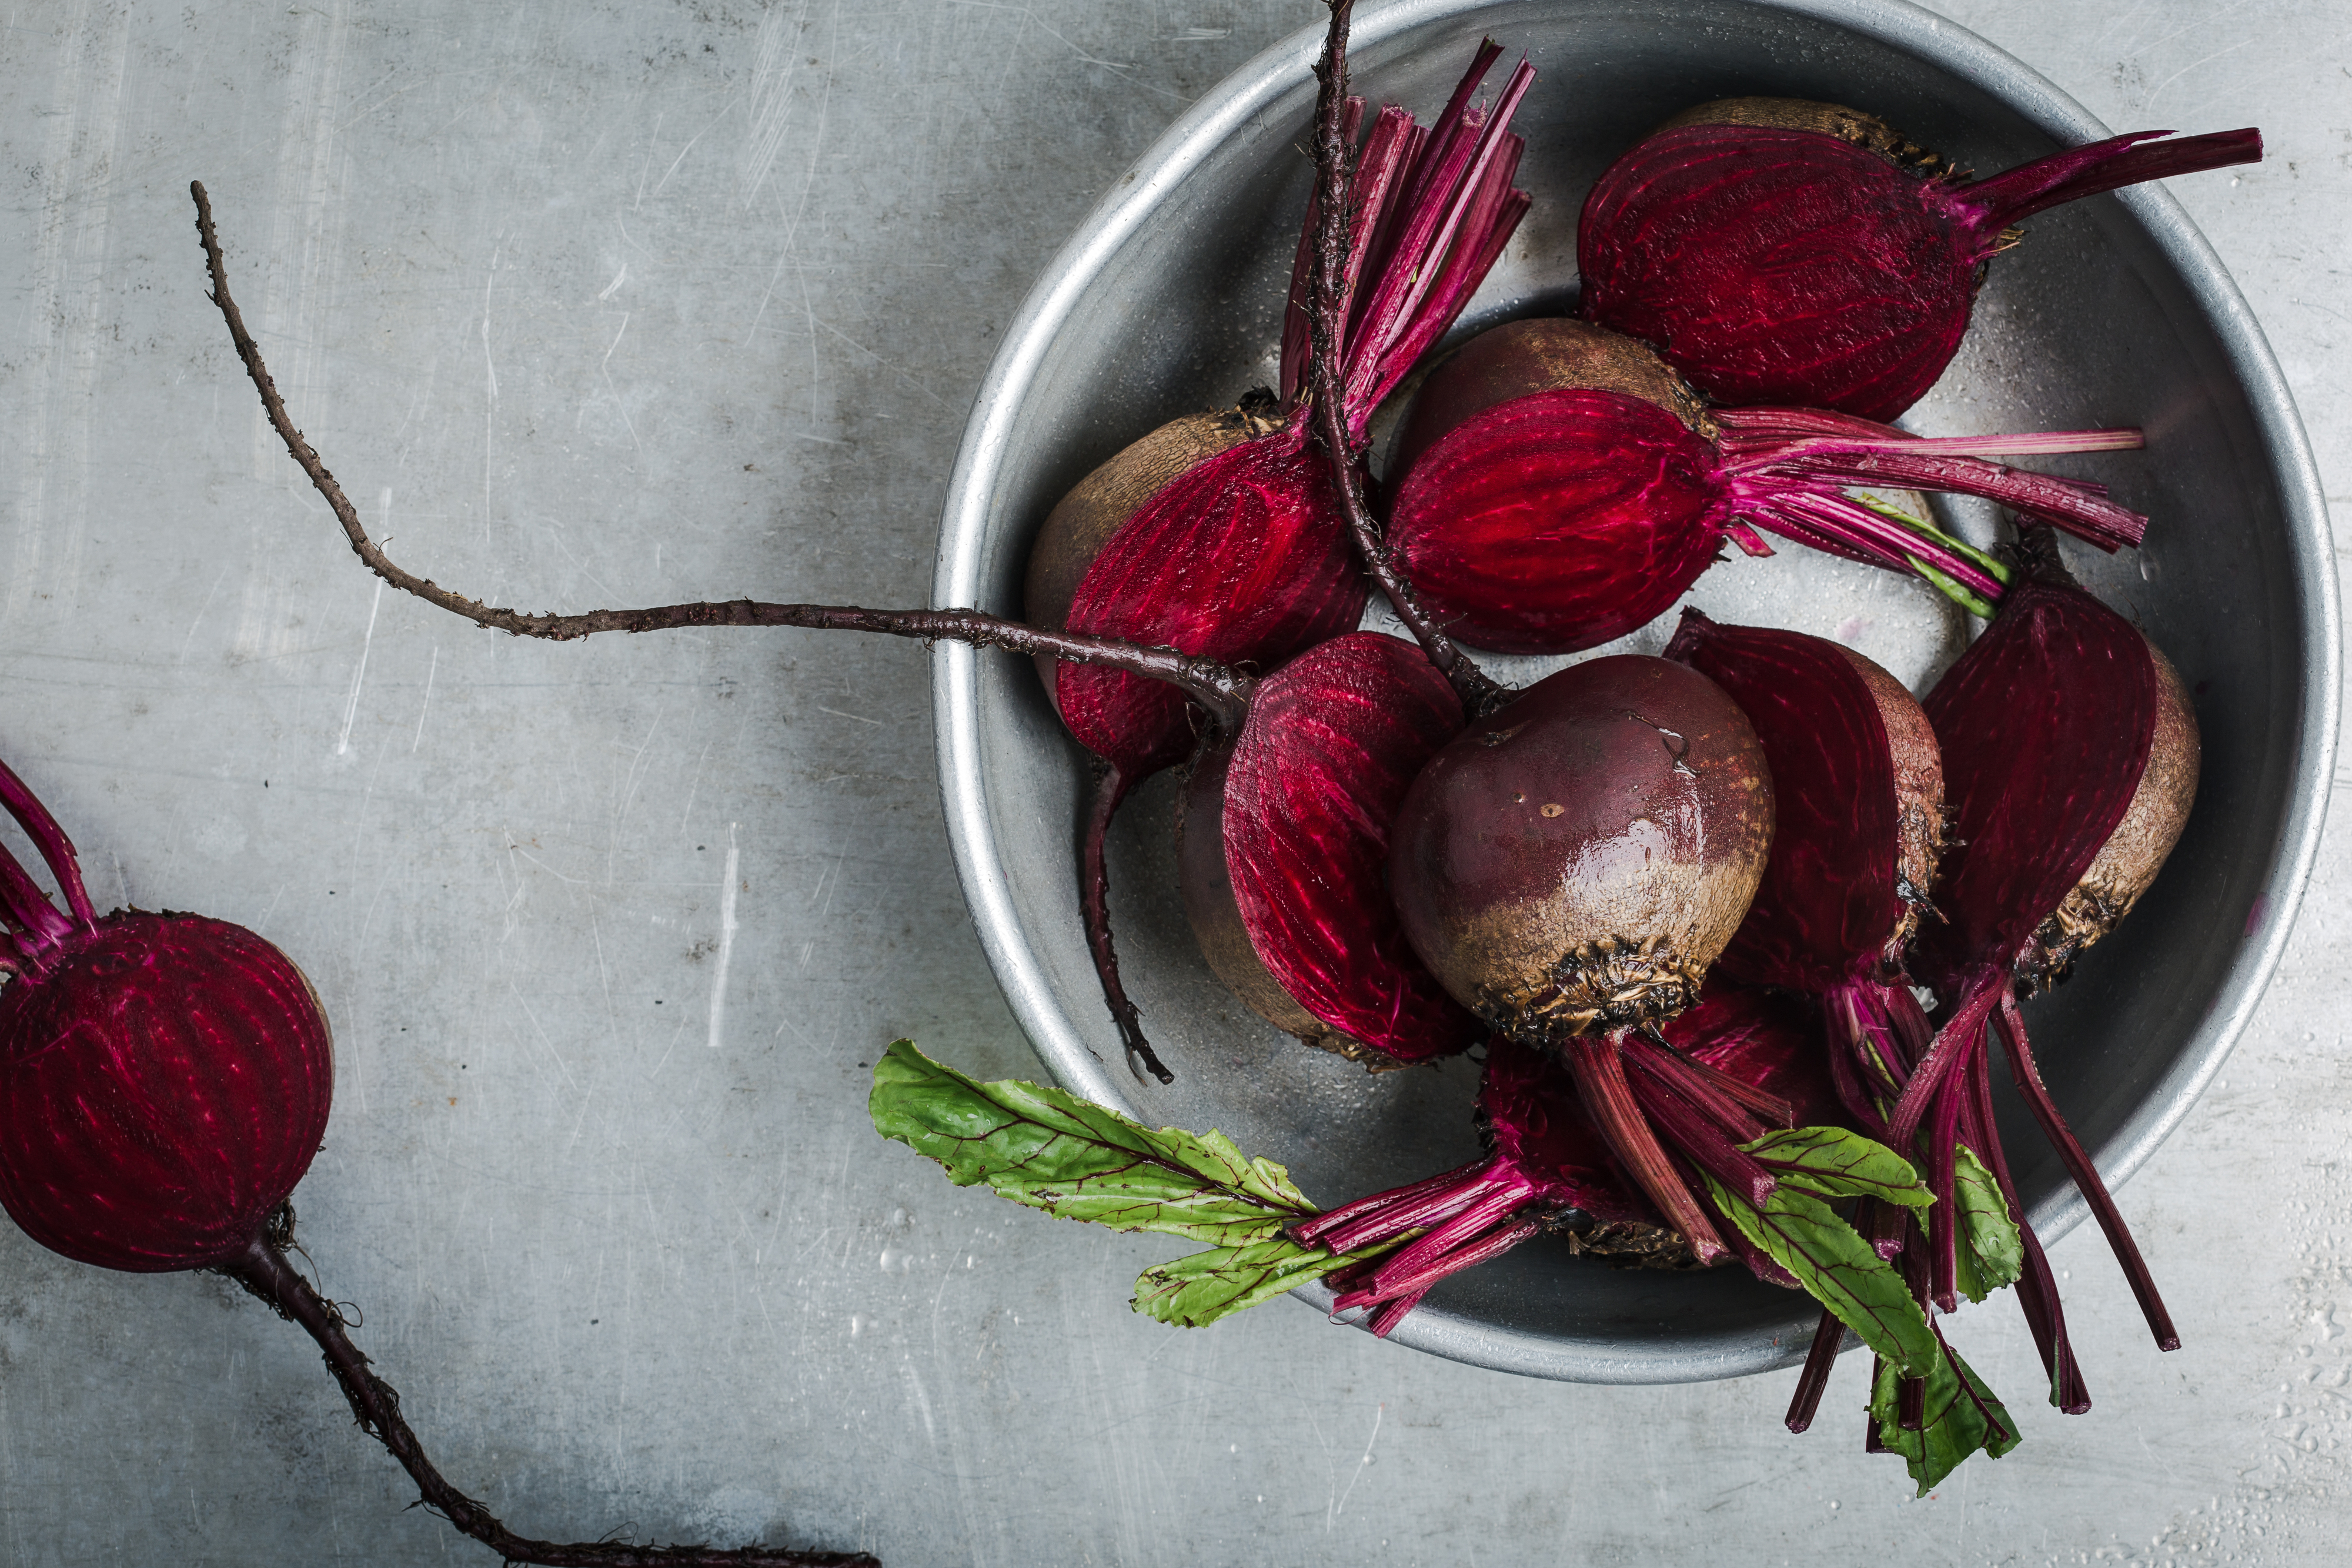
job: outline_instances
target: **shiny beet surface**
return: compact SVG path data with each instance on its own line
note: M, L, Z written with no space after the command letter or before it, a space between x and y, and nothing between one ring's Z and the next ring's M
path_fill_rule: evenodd
M1450 742L1416 778L1395 822L1390 862L1391 888L1412 945L1450 991L1497 1030L1549 1040L1664 1017L1695 1000L1703 974L1743 917L1763 870L1772 834L1774 792L1762 750L1745 715L1707 678L1665 659L1624 655L1590 661L1550 675Z
M278 949L243 928L202 916L120 912L64 938L47 973L17 975L0 989L0 1204L35 1240L77 1260L132 1272L216 1266L246 1251L307 1169L326 1130L333 1078L329 1027L307 979Z

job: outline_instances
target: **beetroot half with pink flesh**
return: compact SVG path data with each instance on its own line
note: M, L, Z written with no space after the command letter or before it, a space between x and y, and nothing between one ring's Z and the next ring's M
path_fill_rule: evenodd
M1055 507L1033 549L1025 596L1032 622L1240 664L1271 666L1355 625L1369 598L1325 461L1310 448L1305 387L1312 345L1305 312L1318 214L1310 203L1284 331L1283 399L1176 421L1113 456ZM1382 109L1360 149L1350 190L1357 219L1344 277L1350 314L1345 341L1332 346L1346 378L1349 421L1358 429L1465 306L1527 208L1528 196L1510 188L1522 142L1505 129L1533 75L1522 62L1490 110L1471 100L1501 48L1484 44L1437 125L1424 129L1401 109ZM1121 800L1139 781L1190 755L1198 729L1181 693L1122 671L1041 661L1050 694L1070 733L1101 762L1080 831L1082 903L1091 953L1130 1055L1163 1077L1118 979L1108 912L1103 837ZM1363 106L1349 105L1350 134Z
M1587 317L1657 347L1698 389L1727 405L1789 404L1835 410L1882 422L1898 417L1937 382L1962 340L1986 262L2017 241L2012 225L2061 203L2158 178L2260 160L2261 136L2248 129L2141 146L2171 131L2144 131L2063 151L1982 180L1916 172L1925 156L1874 118L1834 106L1782 99L1731 99L1689 110L1627 152L1597 180L1581 210L1577 244Z
M1499 1036L1490 1045L1475 1114L1488 1155L1442 1176L1370 1197L1289 1228L1296 1239L1338 1253L1424 1231L1401 1249L1331 1278L1340 1291L1334 1311L1370 1306L1366 1326L1383 1337L1443 1279L1546 1233L1566 1236L1573 1250L1621 1266L1679 1269L1696 1266L1688 1243L1629 1182L1618 1159L1584 1109L1574 1075L1555 1054ZM1660 1026L1664 1046L1700 1066L1696 1081L1747 1090L1752 1103L1775 1107L1765 1120L1778 1125L1840 1124L1843 1119L1824 1068L1817 1026L1804 1004L1757 989L1710 981L1699 1003Z
M1319 645L1257 683L1237 733L1205 750L1188 778L1179 824L1181 885L1187 912L1211 967L1262 1016L1307 1040L1376 1067L1427 1061L1466 1049L1481 1031L1412 953L1385 886L1390 826L1411 782L1432 755L1462 728L1463 712L1453 689L1413 645L1382 634L1357 632Z
M2137 431L2095 431L1926 439L1847 416L1801 409L1708 411L1645 346L1588 322L1545 318L1509 323L1479 336L1425 381L1395 444L1388 536L1402 574L1448 628L1471 644L1525 654L1572 652L1617 638L1654 619L1689 589L1728 538L1752 555L1771 553L1756 528L1846 558L1926 578L1982 614L2003 592L2000 564L1924 523L1909 527L1847 496L1847 486L1908 487L1990 497L2068 528L2107 549L2140 541L2147 519L2112 502L2096 484L2009 468L1987 456L2137 448Z
M1942 745L1954 835L1936 903L1945 919L1924 929L1917 948L1921 971L1948 1007L1942 1029L1912 1065L1887 1118L1898 1147L1924 1135L1938 1158L1957 1136L1985 1155L2015 1212L2021 1209L1992 1126L1987 1022L2000 1034L2015 1083L2106 1233L2161 1349L2176 1348L2179 1338L2105 1184L2042 1086L2016 1000L2121 917L2153 879L2185 821L2196 783L2195 721L2178 677L2138 629L2073 582L2045 531L2028 530L2019 550L2029 569L1990 628L1939 682L1924 705ZM2046 1263L2029 1235L2021 1297L2062 1408L2088 1408Z

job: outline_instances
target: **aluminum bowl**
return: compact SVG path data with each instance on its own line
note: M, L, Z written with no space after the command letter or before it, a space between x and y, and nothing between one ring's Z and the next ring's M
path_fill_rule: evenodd
M2194 691L2206 748L2200 800L2169 865L2128 923L2082 963L2074 982L2029 1009L2053 1092L2112 1183L2129 1176L2186 1113L2242 1030L2276 963L2315 852L2336 727L2338 625L2323 498L2298 418L2258 327L2209 246L2161 188L2141 188L2046 214L1993 269L1960 359L1906 423L1925 434L2137 423L2150 449L2069 462L2154 518L2146 549L2114 559L2074 551L2085 580L2163 645ZM1169 778L1130 800L1112 841L1113 911L1126 977L1176 1083L1139 1082L1126 1071L1081 939L1073 845L1083 758L1060 728L1027 662L943 644L934 657L941 789L959 872L985 948L1015 1013L1059 1083L1155 1124L1223 1128L1246 1150L1285 1162L1310 1195L1333 1203L1471 1158L1471 1065L1374 1075L1288 1040L1231 998L1200 959L1174 897ZM1028 542L1053 502L1097 463L1156 424L1272 380L1280 307L1311 170L1297 151L1311 106L1316 27L1262 55L1196 104L1105 197L1034 287L982 386L949 489L934 601L1016 614ZM1540 74L1517 123L1530 143L1519 175L1537 204L1472 309L1473 323L1557 306L1573 279L1575 214L1593 177L1651 124L1690 103L1741 92L1832 99L1878 112L1922 142L1987 172L2110 131L2023 64L1930 13L1893 0L1685 0L1633 7L1605 0L1405 0L1360 14L1353 50L1357 91L1433 115L1484 34L1531 57ZM1750 1374L1801 1359L1816 1314L1809 1301L1722 1270L1702 1277L1612 1271L1540 1240L1443 1284L1392 1337L1400 1343L1496 1369L1592 1383L1682 1382ZM1924 690L1967 634L1924 587L1791 549L1776 560L1717 566L1689 597L1721 618L1778 622L1847 640ZM2009 1104L2001 1124L2036 1226L2054 1237L2085 1211L2031 1122ZM1991 518L1959 511L1947 519L1990 540ZM1654 651L1663 626L1622 644ZM1521 680L1542 665L1496 661Z

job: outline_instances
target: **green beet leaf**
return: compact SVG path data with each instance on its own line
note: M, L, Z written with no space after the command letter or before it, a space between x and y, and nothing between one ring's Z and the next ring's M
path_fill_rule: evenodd
M1384 1243L1343 1255L1304 1247L1279 1234L1267 1240L1203 1251L1144 1270L1136 1282L1133 1308L1163 1322L1187 1327L1202 1326L1312 1281L1360 1260L1390 1250L1395 1243Z
M957 1186L987 1185L1001 1197L1064 1218L1102 1224L1119 1230L1160 1232L1229 1248L1273 1239L1285 1223L1318 1213L1279 1165L1245 1157L1223 1134L1149 1129L1125 1116L1054 1088L1015 1081L980 1082L927 1057L908 1040L895 1041L876 1066L869 1111L877 1131L940 1163Z
M2021 1440L2013 1420L1979 1376L1936 1333L1938 1353L1927 1377L1922 1429L1914 1432L1900 1427L1898 1420L1898 1372L1884 1362L1878 1367L1870 1406L1881 1445L1902 1456L1922 1498L1972 1454L1980 1450L1996 1458L2014 1449Z
M1956 1146L1955 1196L1959 1219L1956 1238L1956 1284L1971 1301L1982 1302L1991 1292L2018 1280L2023 1267L2021 1236L1993 1174L1966 1145Z
M1933 1195L1907 1161L1895 1152L1854 1131L1831 1126L1812 1126L1770 1132L1741 1148L1769 1168L1777 1179L1824 1198L1866 1197L1922 1210L1934 1202Z
M1754 1244L1799 1281L1805 1290L1855 1333L1877 1354L1914 1375L1924 1375L1937 1360L1936 1336L1897 1270L1828 1205L1783 1176L1760 1210L1709 1176L1706 1181L1717 1207Z

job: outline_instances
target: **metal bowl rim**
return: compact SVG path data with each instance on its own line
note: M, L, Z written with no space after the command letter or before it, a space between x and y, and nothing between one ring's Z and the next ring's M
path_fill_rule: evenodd
M2257 907L2261 912L2182 1059L2096 1159L2112 1185L2128 1178L2179 1122L2226 1060L2277 967L2319 847L2339 722L2341 622L2324 497L2316 465L2287 384L2262 329L2221 261L2176 199L2156 185L2117 193L2211 321L2252 413L2278 486L2299 601L2305 689L2290 807ZM1305 80L1323 41L1318 24L1260 53L1185 111L1095 207L1033 286L982 384L948 485L932 603L965 607L978 602L990 503L1014 419L1054 339L1093 278L1224 139ZM1114 1077L1081 1040L1057 1000L1021 924L992 833L979 743L976 650L943 643L933 651L934 721L942 800L954 862L987 957L1019 1022L1054 1077L1069 1091L1125 1112L1133 1110ZM1391 1336L1395 1343L1478 1366L1559 1380L1604 1384L1680 1383L1748 1375L1791 1364L1803 1350L1741 1336L1692 1341L1673 1354L1621 1354L1423 1308ZM2095 141L2113 132L2038 72L1968 30L1905 0L1747 0L1753 7L1824 21L1921 57L1994 96L2063 144ZM1436 22L1494 8L1497 0L1405 0L1358 16L1353 37L1359 48ZM2088 1207L2069 1186L2033 1211L2035 1228L2052 1240L2084 1218ZM1307 1291L1308 1302L1328 1307L1328 1292Z

